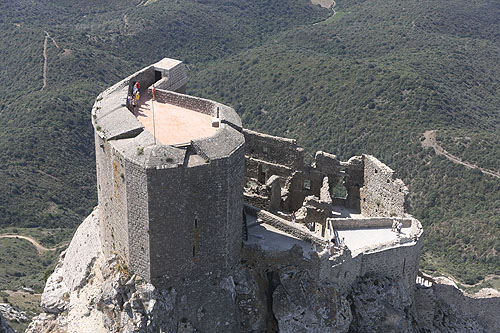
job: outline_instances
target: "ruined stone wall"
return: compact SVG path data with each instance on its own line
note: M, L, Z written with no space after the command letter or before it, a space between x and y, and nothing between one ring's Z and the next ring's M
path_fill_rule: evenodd
M243 206L242 185L244 161L242 146L228 158L213 160L206 164L193 167L181 167L166 169L148 169L148 189L150 238L151 278L158 283L166 286L181 282L184 276L188 275L192 277L230 269L238 262L242 238L242 210Z
M99 207L100 235L104 253L108 256L115 252L127 261L129 258L129 239L127 221L127 195L126 191L124 162L119 153L112 148L110 144L102 139L96 132L95 135L96 163L98 194Z
M289 180L287 184L287 189L289 194L284 203L284 209L288 211L296 211L301 207L306 197L313 195L319 198L320 194L320 190L323 185L324 174L312 168L307 168L302 171L295 172Z
M252 158L245 158L245 177L257 179L260 183L264 184L271 176L275 175L281 177L281 186L284 187L285 185L285 180L292 175L293 171L291 168L281 165L267 162L260 160Z
M296 140L268 135L245 129L244 128L243 133L245 137L246 147L245 152L246 156L275 164L282 165L295 170L301 169L303 166L303 149L298 146Z
M311 232L304 226L300 224L290 222L284 219L265 210L262 210L256 207L253 207L249 205L245 205L245 210L250 214L254 215L263 222L287 233L297 238L319 246L326 246L327 240Z
M405 212L405 201L408 193L408 189L400 179L394 178L394 171L372 156L368 155L363 155L364 163L364 186L360 189L361 205L361 213L366 216L404 216Z

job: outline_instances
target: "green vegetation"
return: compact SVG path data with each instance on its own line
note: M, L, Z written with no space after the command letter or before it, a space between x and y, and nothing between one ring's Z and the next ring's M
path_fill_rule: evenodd
M437 140L445 150L465 161L483 168L500 172L500 144L500 134L497 132L493 132L477 130L445 130L437 132Z
M387 0L337 2L336 15L305 0L233 0L219 1L211 0L143 1L137 0L32 2L13 0L0 3L3 55L2 79L9 84L0 85L0 234L18 227L19 233L31 234L48 246L69 240L75 228L96 204L94 147L90 110L98 93L126 75L165 56L184 60L190 71L189 92L234 106L246 127L272 134L294 137L310 152L322 150L334 153L344 160L361 153L373 154L396 171L410 187L412 211L425 226L425 251L421 265L425 270L451 274L465 283L474 284L489 273L500 274L500 180L453 163L420 144L424 130L438 129L438 141L453 154L486 168L498 169L500 98L500 5L494 2ZM41 291L45 271L51 268L58 254L49 251L40 257L27 241L13 239L0 239L0 284L10 289L25 285ZM41 91L45 31L49 32L59 47L47 39L47 87ZM54 240L43 239L50 234Z
M11 238L2 238L0 241L0 283L2 289L11 290L19 290L23 287L28 287L32 288L38 293L42 292L45 282L47 276L46 272L51 272L61 250L55 251L48 251L40 255L38 253L34 246L26 240Z

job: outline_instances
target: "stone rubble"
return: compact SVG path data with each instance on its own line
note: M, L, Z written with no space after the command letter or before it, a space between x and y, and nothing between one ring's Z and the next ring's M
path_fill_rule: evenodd
M11 305L7 303L0 303L0 315L2 315L6 320L15 321L25 322L29 320L25 312L17 310Z

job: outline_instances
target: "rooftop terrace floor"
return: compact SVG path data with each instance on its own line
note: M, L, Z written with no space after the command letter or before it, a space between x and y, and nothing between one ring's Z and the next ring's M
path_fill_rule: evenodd
M382 228L378 229L367 229L345 230L338 230L339 238L345 238L345 244L351 251L368 246L374 246L379 245L390 242L398 238L397 232L391 231L391 228ZM410 234L411 228L402 228L402 232L401 237L407 236Z
M163 144L168 145L187 143L191 140L200 138L209 137L215 134L217 128L212 127L211 118L209 115L170 104L154 101L154 114L157 140ZM145 93L139 101L139 105L134 114L145 128L148 131L152 134L154 133L153 125L152 101Z
M306 259L310 257L310 252L314 250L310 243L294 237L274 227L264 223L256 224L248 227L248 240L244 243L249 245L256 244L260 246L265 251L286 251L290 249L295 245L301 246L303 250L303 255Z

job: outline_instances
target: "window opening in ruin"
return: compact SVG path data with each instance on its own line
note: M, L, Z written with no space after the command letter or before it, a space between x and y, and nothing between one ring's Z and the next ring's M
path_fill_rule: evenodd
M341 179L331 191L332 197L337 198L345 199L347 196L347 191L344 185L344 183L343 179Z
M161 71L156 71L155 69L155 82L156 82L162 79L162 75Z
M387 183L390 183L390 179L387 179Z
M263 148L262 146L262 150L264 154L268 154L269 152L269 148L264 146Z
M198 228L198 220L196 217L194 220L194 227L193 234L194 238L193 243L193 257L196 257L198 250L199 231Z
M263 164L259 165L258 180L261 183L265 183L267 179L266 175L268 168L266 165L261 165Z
M374 172L375 174L378 173L377 169L375 169Z
M304 179L303 185L303 189L308 190L312 189L311 188L311 180L306 179L305 181Z

